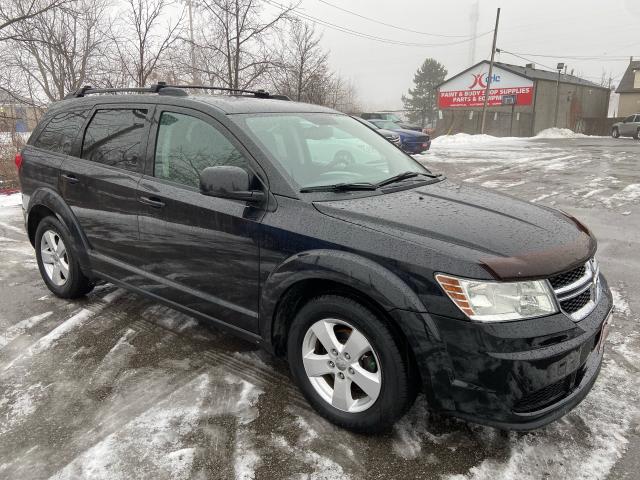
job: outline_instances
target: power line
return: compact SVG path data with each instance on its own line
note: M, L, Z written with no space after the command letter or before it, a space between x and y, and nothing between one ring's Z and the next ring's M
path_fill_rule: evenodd
M531 57L536 57L558 59L583 60L581 61L600 60L625 60L629 58L629 56L621 56L599 55L583 55L585 56L577 55L550 55L518 52L518 53L513 52L509 52L502 50L506 53L509 53L513 55L525 55Z
M387 23L358 13L341 7L331 3L324 0L317 0L321 3L341 11L378 24L392 28L402 31L423 35L428 36L440 37L445 38L464 38L469 39L473 35L456 35L438 34L427 32L415 30Z
M499 53L503 53L508 54L526 61L532 63L537 63L537 64L550 70L556 70L556 68L548 66L538 62L509 51L503 50L505 49L499 49L499 48L495 50Z
M411 42L402 41L368 34L335 24L307 14L294 9L289 13L295 16L319 25L348 34L353 36L391 45L419 47L434 47L451 46L470 42L475 38L469 38L462 40L452 42L431 44ZM290 8L276 2L265 0L265 3L284 11ZM493 32L493 29L474 37L479 38Z

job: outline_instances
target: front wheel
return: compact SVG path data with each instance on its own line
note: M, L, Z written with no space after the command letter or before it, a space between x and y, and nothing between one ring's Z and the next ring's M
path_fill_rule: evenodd
M293 377L307 399L319 413L337 425L359 432L374 432L386 430L405 412L413 400L413 390L410 385L407 365L389 328L377 315L361 304L350 299L335 295L326 295L311 300L296 315L288 336L288 359Z
M93 289L93 283L82 273L75 254L72 250L70 234L67 229L57 218L50 216L43 219L37 227L35 237L35 247L38 266L42 277L49 290L57 296L63 298L77 298L84 295Z
M613 138L617 138L616 139L620 137L620 135L619 131L617 127L614 127L611 134Z

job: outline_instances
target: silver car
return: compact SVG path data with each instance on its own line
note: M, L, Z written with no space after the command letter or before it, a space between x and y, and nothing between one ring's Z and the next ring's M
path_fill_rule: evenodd
M612 127L611 133L612 137L617 138L623 136L632 137L636 139L640 139L640 113L636 113L627 117L621 122L615 123Z

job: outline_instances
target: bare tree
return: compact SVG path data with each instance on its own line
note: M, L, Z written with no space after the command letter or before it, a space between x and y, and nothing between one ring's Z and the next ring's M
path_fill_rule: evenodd
M314 25L297 21L292 24L291 31L283 48L283 56L280 62L280 68L276 69L273 74L274 84L279 93L285 94L298 101L313 101L309 96L312 85L322 79L326 79L328 69L328 53L320 48L321 36L317 34Z
M275 41L272 36L280 34L280 26L288 17L293 7L286 7L267 19L263 18L263 2L259 0L202 0L202 8L206 16L206 26L201 30L199 48L202 57L201 66L201 73L208 78L229 88L248 88L262 79L267 71L276 64L277 57L271 46Z
M112 34L113 41L116 51L115 64L119 66L127 82L137 86L144 86L161 65L169 49L179 38L184 17L184 11L174 21L168 20L166 24L162 24L168 10L174 3L169 0L126 0L126 8L123 20L116 25Z
M38 16L52 9L60 7L67 3L69 0L32 0L28 1L16 0L7 0L0 3L0 41L14 39L16 31L9 32L11 26Z
M98 26L105 17L105 5L99 0L70 0L64 7L52 9L11 26L12 39L9 43L10 47L2 50L2 61L5 67L4 73L10 75L15 84L13 88L20 88L22 93L30 98L39 99L42 103L61 99L68 93L77 89L88 81L92 77L100 46L106 39Z

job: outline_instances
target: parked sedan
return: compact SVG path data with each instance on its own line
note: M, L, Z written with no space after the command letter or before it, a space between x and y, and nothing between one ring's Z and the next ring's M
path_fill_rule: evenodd
M376 131L376 132L384 137L396 146L401 148L401 142L400 135L393 131L381 128L365 119L355 116L352 117L368 127Z
M371 120L375 119L380 120L387 120L392 122L402 129L411 130L422 132L422 127L418 125L413 124L402 121L398 116L392 113L386 112L374 112L372 113L362 113L361 117L367 120Z
M626 118L621 122L615 123L612 127L611 133L614 138L618 138L622 136L632 137L636 139L640 139L640 113L636 113L638 114L631 115Z
M429 135L411 130L403 129L390 120L371 119L369 122L380 128L394 131L400 135L401 147L405 152L412 154L418 154L430 149L431 141Z

